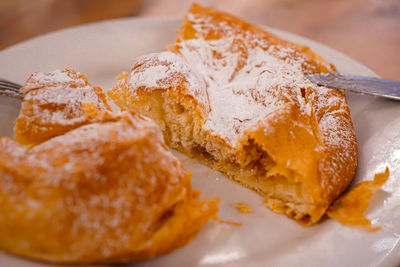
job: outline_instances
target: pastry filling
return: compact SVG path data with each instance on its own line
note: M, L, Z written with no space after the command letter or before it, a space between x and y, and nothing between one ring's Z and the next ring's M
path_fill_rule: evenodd
M294 177L285 176L273 169L277 165L263 149L251 139L243 146L241 154L237 155L232 147L223 140L212 135L199 124L200 114L194 109L187 109L165 90L153 91L151 98L145 95L137 98L131 103L130 107L155 120L161 127L166 143L171 147L199 160L207 165L220 171L233 180L260 193L265 199L265 204L275 211L286 214L304 224L308 224L311 218L307 212L313 204L306 189L302 183L297 183Z

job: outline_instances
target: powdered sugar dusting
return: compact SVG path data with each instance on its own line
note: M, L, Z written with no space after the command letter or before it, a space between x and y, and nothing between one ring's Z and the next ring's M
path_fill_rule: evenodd
M176 50L194 70L205 80L210 101L211 110L203 127L211 132L224 138L234 145L244 130L269 114L277 112L289 102L296 105L301 113L313 120L312 115L317 120L322 136L325 149L329 158L321 161L321 169L325 176L321 181L324 188L332 187L339 188L332 185L345 184L349 181L349 173L353 173L357 159L355 136L347 104L344 97L340 92L313 84L304 75L307 71L312 72L318 70L309 57L290 45L259 34L257 30L244 30L235 24L228 21L219 20L205 14L196 15L190 12L187 16L187 23L196 31L195 38L180 38L176 45ZM327 70L334 70L331 66L322 62L316 62Z
M325 170L325 175L329 173L329 178L321 179L323 188L332 190L335 189L340 193L341 191L335 185L341 184L345 186L348 182L346 174L353 173L357 163L356 141L355 134L352 123L347 104L341 92L319 86L318 90L313 90L308 97L317 120L321 132L323 136L324 145L329 153L329 159L321 162L321 168Z
M208 101L204 82L182 58L170 52L163 52L161 53L155 53L142 56L135 60L134 64L135 68L131 72L128 81L130 87L133 88L132 93L135 94L135 89L142 88L147 90L176 88L183 82L187 91L186 93L193 96L196 100L206 107L208 106Z
M207 220L199 220L203 215L206 219L216 212L211 209L214 204L210 201L197 201L197 195L192 193L190 185L190 177L178 159L174 157L164 144L161 132L155 122L137 114L123 113L110 115L109 121L85 125L53 138L30 149L24 147L7 137L0 138L0 177L0 193L5 206L10 207L8 213L0 214L0 220L3 224L17 219L20 227L27 227L31 224L49 226L49 231L43 231L43 237L49 236L51 240L59 240L66 255L82 256L84 260L89 255L96 255L100 260L112 255L116 256L132 254L132 259L146 247L157 252L158 243L152 244L154 231L165 225L159 223L165 211L172 210L174 217L199 227ZM171 235L162 240L164 245L173 247L177 238L184 238L193 232L167 225ZM179 212L173 213L177 202L184 207L185 213ZM37 239L30 240L28 234L26 243L36 245Z
M85 86L87 82L81 77L80 77L79 73L75 73L67 69L62 70L57 70L50 72L39 72L33 73L30 77L26 82L24 86L21 90L24 94L30 90L39 88L45 86L57 86L70 84L72 83L79 87Z
M24 98L23 108L28 107L33 111L28 113L21 112L19 117L24 117L28 122L33 120L37 123L44 125L48 124L71 125L87 120L87 118L81 106L82 102L92 102L96 104L97 108L101 111L107 110L107 107L99 95L95 92L94 87L87 82L86 77L67 69L44 73L40 72L32 74L20 91L27 93Z
M188 13L183 32L178 36L178 40L172 50L181 57L163 53L142 57L136 62L130 78L129 84L133 92L140 87L152 88L166 88L177 84L164 85L160 81L168 81L169 74L173 76L182 71L180 66L185 65L185 72L196 73L197 80L203 80L208 98L201 101L207 101L210 110L204 117L203 129L225 140L234 148L246 130L267 116L279 111L289 103L297 106L299 112L311 121L317 120L320 129L314 133L310 130L313 126L309 125L310 134L314 135L320 130L323 136L323 141L328 150L334 150L335 158L331 160L332 166L324 166L334 176L329 181L341 178L334 174L336 166L351 159L355 163L356 154L349 155L347 151L354 151L355 138L345 98L340 93L336 94L334 90L318 86L309 81L305 76L305 72L319 71L317 66L323 66L325 70L332 71L334 68L328 64L317 60L313 63L310 56L298 50L296 46L283 42L278 41L273 37L255 30L240 26L230 21L219 20L207 14L198 14ZM161 64L153 64L163 59L167 55L170 69ZM152 62L149 66L145 65L146 60ZM139 74L135 72L142 67ZM189 90L195 92L195 87Z
M239 31L225 22L214 22L210 17L204 16L197 17L189 13L188 18L197 33L196 38L178 41L177 46L178 56L170 52L152 54L140 57L134 62L132 70L128 79L128 85L133 96L137 90L174 89L181 84L180 76L184 78L187 94L192 95L209 109L209 113L205 115L205 123L202 128L213 134L220 136L233 147L245 130L267 115L280 109L289 101L298 105L300 111L310 115L311 111L302 95L301 88L307 88L315 86L303 75L302 65L305 59L298 57L291 57L295 52L291 47L282 47L259 38L249 31ZM224 33L219 39L205 38L210 31L219 31Z
M279 110L288 101L296 103L303 112L310 114L310 106L306 105L305 101L301 93L301 89L315 86L305 78L302 68L303 58L294 58L289 56L295 52L289 47L282 47L269 44L267 40L260 39L249 31L239 31L225 22L216 22L205 16L197 17L190 13L187 17L196 31L196 38L179 41L177 45L179 53L184 59L205 81L209 98L211 110L205 123L204 128L212 133L220 136L229 141L233 146L246 129L270 113ZM212 31L218 31L224 34L218 39L206 37Z

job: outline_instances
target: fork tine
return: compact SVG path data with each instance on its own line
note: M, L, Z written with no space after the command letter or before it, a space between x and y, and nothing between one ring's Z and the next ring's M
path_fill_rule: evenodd
M11 86L5 85L0 83L0 90L6 91L8 90L13 91L18 93L19 91L19 89L14 87L9 87Z
M7 90L2 90L0 87L0 96L2 95L15 98L22 100L24 97L24 95L16 92L15 91Z
M0 94L3 95L21 95L21 98L23 98L24 94L19 93L19 91L18 90L8 89L10 88L5 88L0 86Z
M6 86L5 86L1 84L0 85L0 90L8 90L13 91L18 93L19 91L19 89L17 88Z
M0 82L3 82L16 85L18 86L22 86L16 83L12 82L11 81L0 78Z
M23 99L24 95L19 93L19 89L21 88L21 85L15 83L2 79L0 79L0 95L3 95L20 99Z
M3 80L0 79L0 85L5 86L3 87L8 87L18 89L18 91L21 87L21 85L11 82Z
M18 90L22 87L11 85L12 84L8 84L0 82L0 86L7 88L11 88L17 90Z

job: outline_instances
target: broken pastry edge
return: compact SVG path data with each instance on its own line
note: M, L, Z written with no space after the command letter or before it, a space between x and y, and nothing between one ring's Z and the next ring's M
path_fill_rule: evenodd
M271 114L265 118L270 123L264 123L260 122L249 129L245 131L246 137L242 139L241 145L245 144L252 140L254 144L260 147L273 160L275 164L266 174L265 178L258 179L277 179L273 177L279 177L276 182L286 184L286 190L278 190L267 191L255 183L251 188L264 196L264 202L267 207L278 213L284 214L293 219L303 226L310 226L316 224L324 214L329 205L331 199L327 199L323 192L318 168L323 144L314 136L310 134L308 130L295 124L288 124L284 122L290 117L287 112L292 113L292 109L288 108L281 113ZM278 129L290 127L285 132ZM302 145L307 143L307 147ZM288 195L284 194L287 190Z
M326 215L344 225L355 227L371 232L374 232L380 230L381 226L373 226L370 220L365 214L366 211L374 194L382 187L389 178L390 174L389 167L386 167L384 172L375 174L373 180L362 181L357 184L347 192L342 195L336 200L333 203L327 210Z
M229 171L219 162L215 162L210 158L211 154L204 152L204 155L189 147L185 147L174 141L169 138L169 134L165 134L165 127L163 133L166 141L169 146L194 158L206 165L216 170L220 171L229 178L259 193L265 197L265 203L273 203L273 199L275 204L267 204L270 208L276 212L285 214L290 217L296 220L302 225L307 226L315 224L323 215L326 209L329 205L328 201L324 204L319 203L311 198L304 202L299 202L296 204L285 201L280 198L271 196L271 192L266 192L262 190L257 186L250 182L242 180L236 175ZM227 157L234 161L238 169L242 164L240 158L246 157L246 150L239 154L238 153L241 149L231 147L222 139L217 136L212 136L210 132L204 131L201 135L209 136L208 143L212 141L228 147L229 156ZM303 175L299 175L299 171L292 168L287 168L287 162L275 166L273 170L273 174L278 175L296 183L301 186L298 181L303 179ZM262 137L258 138L258 142L251 144L261 147L264 139L265 128L259 126L246 131L247 136L244 137L239 144L243 148L250 142L254 141L257 132L261 133ZM128 102L132 109L139 112L154 119L154 116L143 111L142 106L148 106L144 103L151 97L147 94L143 95L137 94L134 101ZM320 188L315 189L311 184L309 191L315 190L314 195L316 199L321 199L320 192ZM173 95L166 95L163 101L182 101L178 99ZM319 155L315 155L316 152L313 149L309 151L311 156L306 156L306 158L312 157L316 161ZM156 118L157 123L164 126L169 124L164 121L165 117L161 118ZM305 175L309 175L313 174L315 178L317 170L306 170ZM299 212L296 212L295 205L299 207ZM275 205L279 199L281 205ZM161 92L153 91L153 94L158 94ZM126 108L127 104L123 103L123 107ZM184 111L190 113L190 109ZM305 152L300 149L296 151ZM267 154L269 150L264 150ZM313 141L317 145L317 141ZM189 131L192 133L196 131ZM278 116L283 114L277 114ZM278 170L280 167L281 171ZM163 113L168 114L168 112Z

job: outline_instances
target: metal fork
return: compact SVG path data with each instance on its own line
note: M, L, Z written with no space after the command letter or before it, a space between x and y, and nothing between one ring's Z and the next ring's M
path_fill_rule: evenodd
M0 95L3 95L12 97L17 98L22 100L24 96L23 94L19 93L19 90L22 86L18 84L2 79L0 79Z

